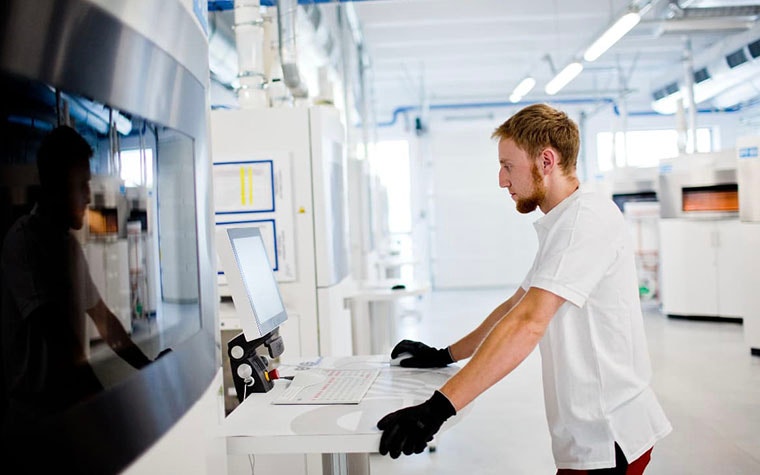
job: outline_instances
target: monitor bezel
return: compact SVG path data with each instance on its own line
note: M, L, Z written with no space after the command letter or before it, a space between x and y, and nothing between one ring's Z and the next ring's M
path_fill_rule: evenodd
M246 338L249 341L262 337L276 329L287 320L287 313L272 266L267 253L265 253L267 267L271 272L278 298L282 304L283 310L270 318L262 322L256 310L255 304L247 291L242 275L235 247L235 239L253 237L259 239L265 250L267 249L258 227L243 227L231 228L221 228L217 234L220 261L235 307L240 323Z

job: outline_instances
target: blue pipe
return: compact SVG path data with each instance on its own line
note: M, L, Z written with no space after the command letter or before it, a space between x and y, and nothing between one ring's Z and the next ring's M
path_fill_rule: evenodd
M208 0L208 11L222 11L234 9L234 0ZM303 5L330 3L354 3L362 1L369 1L367 0L298 0L298 4ZM260 5L265 6L272 7L277 5L277 0L261 0Z
M534 101L504 102L463 103L459 104L433 104L429 106L430 110L446 110L461 109L484 108L511 107L518 107L536 103ZM567 105L597 103L615 104L615 99L605 97L603 98L577 99L559 99L547 102ZM397 108L393 112L393 116L390 121L377 123L376 127L389 127L395 125L400 114L405 114L411 111L420 109L420 106L402 106Z
M740 105L736 105L734 106L721 109L714 108L708 109L697 109L697 113L701 114L716 113L730 113L737 112L743 109L745 107ZM638 111L628 112L627 115L636 117L645 116L660 116L664 115L653 110L651 111ZM613 108L615 115L620 116L620 112L616 103L615 105L614 103Z
M536 103L536 101L520 101L515 103L509 102L494 102L472 103L450 104L435 104L428 107L432 110L447 109L461 109L524 106ZM616 100L608 97L601 98L573 99L559 99L546 101L551 103L571 105L601 103L612 104L614 114L619 116L620 112ZM377 123L376 127L390 127L396 124L399 116L415 110L419 110L420 106L402 106L395 109L391 120ZM698 113L702 114L713 113L734 113L760 103L760 99L744 105L738 105L721 109L698 109ZM636 111L632 112L628 112L628 116L659 116L663 115L655 111Z

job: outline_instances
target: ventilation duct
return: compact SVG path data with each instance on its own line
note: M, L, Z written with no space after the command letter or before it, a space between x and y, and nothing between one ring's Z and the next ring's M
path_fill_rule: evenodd
M674 18L681 19L697 19L723 17L739 17L756 16L760 15L760 6L756 5L745 5L714 7L701 7L687 8L681 7L678 0L670 0L668 7L672 13Z
M760 94L760 66L760 27L728 38L712 47L695 59L693 77L694 101L697 105L711 99L713 106L721 108L732 107L741 102L751 99ZM661 81L659 86L652 91L653 109L661 114L672 114L676 112L678 101L682 99L685 106L690 106L687 92L687 81L683 73L683 68L679 67L677 71Z
M297 61L296 36L296 19L298 4L297 0L278 0L277 16L278 14L279 48L283 74L283 79L294 98L308 98L308 90L305 84L300 77Z

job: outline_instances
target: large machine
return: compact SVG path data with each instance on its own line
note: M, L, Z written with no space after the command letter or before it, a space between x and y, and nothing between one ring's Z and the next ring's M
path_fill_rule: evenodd
M667 316L706 319L717 319L740 322L742 317L742 281L746 279L739 270L745 258L739 232L739 205L735 150L728 150L723 152L687 155L663 162L660 167L660 238L662 310Z
M25 426L14 434L14 446L21 449L26 469L32 472L122 473L154 455L159 442L167 439L177 421L209 422L192 411L220 372L220 359L216 344L216 287L213 279L214 259L209 150L207 146L208 122L207 88L209 78L206 35L189 2L177 0L138 3L100 0L10 1L0 5L0 101L1 173L0 192L1 239L15 219L30 213L41 193L34 160L41 140L55 127L66 124L75 129L95 151L90 163L92 174L91 223L73 236L81 240L93 279L105 285L99 292L139 350L152 362L138 370L125 363L108 345L96 340L79 342L90 355L85 364L91 368L102 390ZM135 195L121 187L119 171L104 164L125 148L112 150L115 135L126 145L152 154L153 183ZM174 470L186 473L187 463L204 464L204 430L188 430L184 428L181 454L162 461ZM133 317L147 313L155 312L143 328L132 327ZM69 391L77 383L69 379L54 392ZM72 279L71 286L84 285L84 281ZM76 315L78 323L88 321L85 315ZM206 415L216 422L213 410ZM66 355L51 355L61 361ZM102 262L95 262L99 250Z
M216 228L251 226L260 227L290 318L281 328L282 335L287 337L289 354L347 355L352 353L350 312L343 307L351 285L349 253L344 130L337 110L329 106L217 110L211 112L212 149L214 160ZM220 281L220 295L228 294L223 277Z
M742 278L742 298L745 340L753 355L760 356L760 294L756 290L757 273L760 268L760 136L747 136L737 138L737 161L739 193L739 212L743 259L740 271Z

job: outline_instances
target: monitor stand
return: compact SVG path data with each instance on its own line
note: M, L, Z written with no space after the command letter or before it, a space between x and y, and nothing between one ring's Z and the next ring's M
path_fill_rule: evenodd
M230 358L232 375L238 399L241 403L249 394L269 392L274 386L273 378L269 375L267 357L258 353L259 349L266 348L269 357L276 358L284 352L284 344L277 328L263 337L248 341L243 331L228 342L228 354Z

